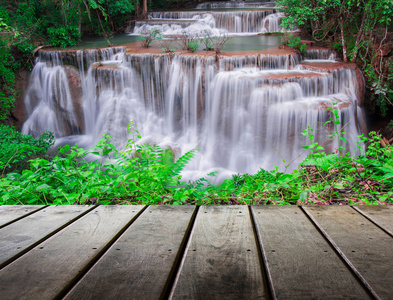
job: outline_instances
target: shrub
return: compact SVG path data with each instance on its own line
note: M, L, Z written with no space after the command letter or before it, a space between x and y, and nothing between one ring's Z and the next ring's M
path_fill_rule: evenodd
M46 155L47 151L54 143L54 137L53 133L46 131L37 139L29 135L25 135L18 132L15 128L4 125L0 125L0 170L2 175L11 172L20 172L28 166L28 160L34 157L42 157Z
M301 53L301 54L305 55L306 53L306 44L305 44L301 42L301 38L299 36L295 37L291 34L283 37L282 44L293 48Z
M142 35L138 38L141 42L142 47L148 48L153 41L160 37L160 30L158 29L144 29L140 34Z
M199 48L199 43L197 39L197 36L191 34L186 31L183 31L179 41L179 46L180 44L181 49L194 52Z
M50 44L55 47L63 47L72 46L76 45L79 41L81 37L81 35L77 27L75 26L72 26L68 27L61 27L57 28L53 27L48 28L48 35Z
M161 36L160 36L156 38L159 45L162 49L164 53L171 53L175 51L174 46L174 40L170 39L165 39Z

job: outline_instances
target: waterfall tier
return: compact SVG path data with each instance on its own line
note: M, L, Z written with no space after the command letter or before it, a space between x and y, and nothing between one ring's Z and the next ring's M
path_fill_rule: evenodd
M301 147L309 142L300 133L308 126L315 128L315 138L326 146L326 151L333 152L339 146L328 139L331 128L322 126L330 117L327 108L335 104L347 134L346 148L351 152L355 147L364 122L356 89L357 81L356 69L353 65L339 64L325 68L320 59L332 58L332 53L324 50L308 51L305 58L297 54L271 55L260 54L232 57L223 57L216 61L213 57L176 54L124 54L124 48L107 48L109 49L77 51L72 55L61 52L41 52L33 72L25 100L29 117L23 128L24 133L38 134L44 130L52 130L57 138L75 135L74 140L86 147L92 147L104 132L114 137L117 145L122 148L127 140L125 128L132 119L143 136L142 142L148 142L171 148L178 155L198 146L200 152L185 174L191 178L219 169L234 173L256 172L260 167L272 169L274 165L285 166L288 162L295 161L294 166L306 155ZM77 60L76 68L61 64L70 55Z
M224 33L231 34L246 34L264 32L279 32L283 30L279 27L280 19L285 15L273 9L267 9L265 10L235 11L201 11L151 12L148 16L149 20L136 22L134 30L134 34L139 34L147 30L158 29L163 35L177 35L181 34L185 31L192 34L200 34L206 32L213 35L219 35Z

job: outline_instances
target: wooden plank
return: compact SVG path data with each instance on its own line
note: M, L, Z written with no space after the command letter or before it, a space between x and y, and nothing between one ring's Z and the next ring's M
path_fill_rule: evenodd
M0 228L1 228L12 222L19 219L44 207L44 205L27 205L23 206L19 205L0 205Z
M263 249L268 265L277 299L371 299L366 291L347 267L304 214L297 206L253 206L252 209L257 227L257 231L263 244Z
M139 299L159 299L164 297L174 266L178 258L179 251L182 247L187 232L191 222L196 206L151 206L143 213L85 276L70 292L64 299Z
M257 244L252 227L251 217L247 206L202 206L199 211L185 258L172 294L172 299L267 299L267 294L262 273Z
M36 245L41 242L78 217L94 207L88 206L50 206L7 226L0 229L0 268L1 268Z
M357 206L354 206L355 209L359 210L373 221L376 223L393 236L393 206L369 205L365 206L361 205Z
M354 266L373 289L380 298L385 299L390 299L393 294L393 241L391 237L360 214L350 207L346 206L310 207L303 208L310 213Z
M115 238L120 231L128 225L144 206L100 206L63 230L27 253L22 257L0 271L0 292L2 300L11 299L54 299L72 283L89 265L96 257L100 256L107 245Z

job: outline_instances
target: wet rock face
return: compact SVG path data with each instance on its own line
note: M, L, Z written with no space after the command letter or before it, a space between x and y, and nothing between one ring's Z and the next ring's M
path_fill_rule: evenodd
M68 80L70 90L73 104L75 112L77 118L78 130L80 132L84 132L84 128L83 107L82 99L83 95L81 78L80 77L79 72L75 67L71 66L64 66L65 70Z
M356 96L358 100L358 105L362 106L364 104L365 92L365 80L363 75L359 68L355 67L356 81L354 84L355 84L355 88Z
M20 70L17 75L16 80L15 86L15 90L18 91L15 103L14 109L11 115L10 124L8 125L15 126L18 130L22 130L23 122L28 118L24 103L24 96L26 92L29 82L30 72L26 70Z

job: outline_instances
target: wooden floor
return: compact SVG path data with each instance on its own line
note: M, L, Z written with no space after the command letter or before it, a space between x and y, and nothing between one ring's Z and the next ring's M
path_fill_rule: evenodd
M204 299L393 299L393 207L371 206L251 206L46 206L0 206L0 299Z

